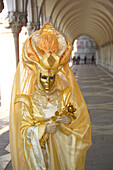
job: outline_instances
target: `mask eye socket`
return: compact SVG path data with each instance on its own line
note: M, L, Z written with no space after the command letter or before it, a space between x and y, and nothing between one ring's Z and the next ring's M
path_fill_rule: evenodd
M42 79L46 80L48 78L46 76L42 76Z
M50 77L50 80L53 80L54 78L55 77Z

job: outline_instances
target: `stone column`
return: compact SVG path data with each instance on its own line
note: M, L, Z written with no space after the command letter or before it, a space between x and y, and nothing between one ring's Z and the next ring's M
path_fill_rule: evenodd
M35 31L40 29L40 22L36 22L38 23L27 23L27 28L29 36L30 35Z
M23 13L10 12L9 15L5 14L3 16L2 15L0 19L2 23L0 23L0 51L1 55L0 60L0 70L1 76L0 74L1 94L1 108L4 113L6 113L6 109L9 113L10 102L12 87L14 76L19 59L19 51L18 46L19 38L18 36L22 26L26 23L26 15Z
M24 27L26 24L26 13L18 12L9 12L8 16L9 18L9 23L11 27L14 39L15 44L15 48L14 46L16 55L15 58L16 56L16 67L18 65L19 59L19 34L23 25Z
M1 76L0 74L1 94L1 113L4 113L4 116L8 116L9 109L10 105L10 100L11 94L12 84L14 77L14 76L16 69L15 51L14 48L15 45L13 36L12 31L10 27L9 28L4 26L4 24L1 24L0 27L0 51L1 55L0 60L0 70Z

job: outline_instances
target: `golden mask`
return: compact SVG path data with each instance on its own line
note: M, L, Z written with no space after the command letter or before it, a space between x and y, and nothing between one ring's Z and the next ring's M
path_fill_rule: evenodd
M51 91L54 85L55 81L55 75L52 76L48 75L43 74L45 73L40 73L40 75L39 79L40 83L39 88L44 91L47 92Z

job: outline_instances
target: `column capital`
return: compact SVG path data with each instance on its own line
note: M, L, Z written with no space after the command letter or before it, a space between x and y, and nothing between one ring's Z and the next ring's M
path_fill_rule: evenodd
M27 14L26 13L20 12L10 12L8 13L9 23L11 27L13 32L15 33L19 33L21 29L21 27L26 25L27 21L27 16L26 18Z
M33 23L27 23L27 28L29 36L30 35L35 31L40 29L40 22L35 23L31 22Z

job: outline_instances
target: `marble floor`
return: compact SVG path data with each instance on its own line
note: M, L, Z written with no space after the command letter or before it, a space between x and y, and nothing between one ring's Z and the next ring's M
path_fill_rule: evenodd
M72 69L78 82L80 88L87 104L88 110L90 115L92 130L92 147L88 150L87 154L85 170L113 170L113 73L111 73L102 68L103 67L92 65L76 65L72 67Z
M92 147L88 150L86 160L85 170L113 170L113 73L111 73L102 68L103 67L92 65L75 65L71 68L78 82L80 88L87 104L88 109L90 116L92 128ZM3 114L4 113L0 112L0 170L12 170L11 159L9 145L9 133L8 120L8 116Z

